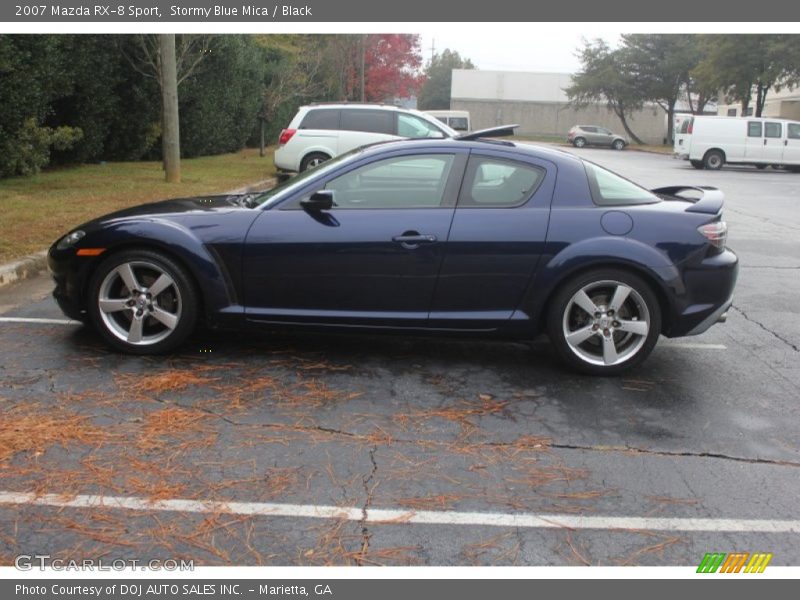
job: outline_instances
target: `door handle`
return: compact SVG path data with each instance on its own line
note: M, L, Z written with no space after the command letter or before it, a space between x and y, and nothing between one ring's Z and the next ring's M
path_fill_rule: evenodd
M404 247L410 249L415 248L424 243L434 243L437 241L437 237L432 234L420 234L415 231L408 231L393 237L392 241L399 243Z

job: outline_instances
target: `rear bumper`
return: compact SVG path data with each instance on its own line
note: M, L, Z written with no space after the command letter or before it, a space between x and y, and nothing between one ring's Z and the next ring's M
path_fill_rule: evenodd
M707 258L698 263L683 269L682 286L682 294L677 294L678 301L669 330L664 333L669 337L700 335L716 323L724 321L723 316L731 307L739 268L738 257L731 251L727 249L721 253Z
M675 159L684 160L689 160L689 154L686 152L674 152L673 154L673 158Z

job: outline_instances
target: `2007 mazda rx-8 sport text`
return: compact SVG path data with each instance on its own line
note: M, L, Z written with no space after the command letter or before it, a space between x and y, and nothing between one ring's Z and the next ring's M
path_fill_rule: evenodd
M562 151L480 138L480 132L454 139L391 142L357 150L325 163L261 195L203 197L165 201L113 213L80 226L49 248L49 266L57 284L54 295L66 316L91 322L111 346L136 354L167 352L182 343L200 320L211 328L340 327L348 330L469 333L528 340L546 331L560 356L575 369L594 374L616 374L646 359L661 334L671 337L699 334L723 318L731 304L738 267L737 256L725 247L727 228L721 217L723 195L714 188L671 187L649 191L601 167Z

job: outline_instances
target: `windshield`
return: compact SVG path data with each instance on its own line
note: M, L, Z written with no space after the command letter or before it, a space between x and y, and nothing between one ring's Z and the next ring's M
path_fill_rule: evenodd
M364 151L362 146L325 162L316 167L307 170L291 178L254 198L251 204L261 207L269 206L281 200L284 196L301 187L312 178L325 173L337 167L343 163L348 162Z

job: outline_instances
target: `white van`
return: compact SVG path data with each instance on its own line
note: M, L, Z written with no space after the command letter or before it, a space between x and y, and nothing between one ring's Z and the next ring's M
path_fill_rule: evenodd
M471 131L470 114L468 111L458 110L430 110L425 112L447 125L452 129L461 132L467 132Z
M770 166L784 166L793 171L800 171L800 122L773 118L709 116L695 116L683 121L675 135L674 157L689 161L697 169L720 169L725 163L754 165L759 168Z

